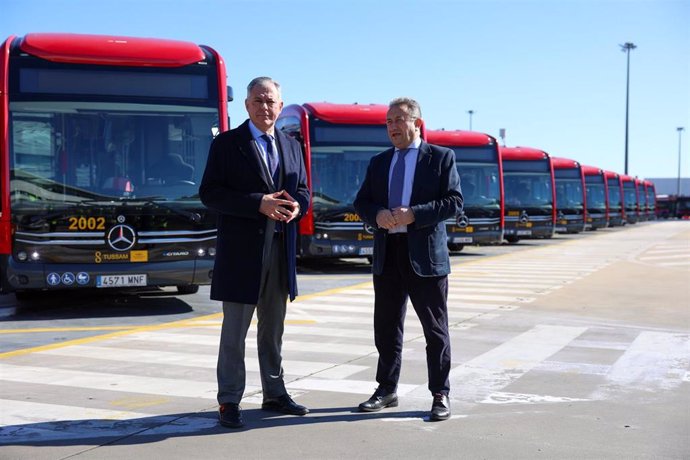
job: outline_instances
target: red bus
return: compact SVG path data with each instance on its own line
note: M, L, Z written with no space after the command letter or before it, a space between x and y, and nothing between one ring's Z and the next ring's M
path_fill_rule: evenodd
M555 231L559 233L578 233L585 230L587 205L585 191L585 179L582 167L579 162L567 158L557 157L552 157L556 195L556 210L557 214Z
M325 102L285 106L276 123L277 128L299 140L302 146L309 185L312 192L312 202L307 214L300 220L300 235L298 239L298 254L304 258L333 257L337 258L370 257L373 253L373 230L362 222L354 210L353 201L366 174L370 159L376 154L392 146L386 128L387 105L334 104ZM425 138L424 128L421 136Z
M451 250L460 251L465 244L500 244L503 240L504 219L503 214L503 186L500 153L496 139L487 134L469 131L426 130L428 143L449 147L455 151L457 168L461 179L461 185L464 201L464 211L456 217L447 221L448 245Z
M640 206L637 183L637 179L628 175L621 175L623 198L626 220L627 224L634 224L640 221L639 215L640 213Z
M586 217L585 230L596 230L600 228L604 228L608 226L608 193L605 173L601 168L585 165L581 165L585 180L586 204Z
M645 179L644 183L647 202L647 210L648 220L656 220L656 199L655 184L651 181Z
M625 225L626 221L625 207L624 202L622 178L620 174L612 171L604 171L607 187L607 194L609 226L613 227Z
M199 201L198 188L214 133L228 129L226 72L222 58L211 48L181 41L113 36L66 34L29 34L23 37L9 37L0 47L0 97L0 267L2 292L15 291L20 295L31 290L149 286L177 286L179 293L197 292L199 284L210 284L216 236L216 219Z
M554 234L556 219L554 173L551 157L544 151L526 147L500 147L504 183L505 203L505 234L507 242L514 243L523 238L551 238Z

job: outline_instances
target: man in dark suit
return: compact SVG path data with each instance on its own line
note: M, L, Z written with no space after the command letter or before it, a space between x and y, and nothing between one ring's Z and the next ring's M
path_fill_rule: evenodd
M294 402L288 394L284 385L281 352L287 298L293 301L297 293L296 278L296 250L297 222L309 206L310 198L302 154L298 142L275 129L275 122L283 107L279 84L268 77L257 77L249 83L245 105L250 118L237 128L218 135L213 141L199 191L202 202L218 214L218 230L217 247L211 290L211 299L223 301L223 319L217 368L219 419L222 425L235 428L243 426L240 403L245 388L246 374L244 360L246 335L256 308L258 322L257 341L263 396L262 409L297 415L305 415L309 409Z
M454 153L451 149L428 144L421 140L421 112L418 102L408 98L398 98L390 102L386 121L388 134L394 146L372 158L364 181L354 202L355 209L363 221L374 228L373 280L375 293L374 320L375 343L379 356L376 379L379 385L370 399L359 405L359 411L371 412L398 405L397 386L401 369L404 322L408 295L422 324L427 345L428 386L433 396L430 420L445 420L450 417L449 388L449 375L451 363L447 308L448 276L450 267L445 221L462 210L463 201Z

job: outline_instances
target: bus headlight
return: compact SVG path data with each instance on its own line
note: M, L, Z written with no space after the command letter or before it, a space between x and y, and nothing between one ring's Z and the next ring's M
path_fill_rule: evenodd
M200 247L197 251L197 255L200 257L201 257L205 256L206 252L205 249L201 248Z
M37 251L33 251L31 254L31 259L34 261L39 260L40 256L40 255Z
M208 255L212 257L215 257L216 253L216 248L214 247L210 247L208 250Z
M27 260L28 258L28 254L24 251L19 251L16 256L18 260L23 262Z

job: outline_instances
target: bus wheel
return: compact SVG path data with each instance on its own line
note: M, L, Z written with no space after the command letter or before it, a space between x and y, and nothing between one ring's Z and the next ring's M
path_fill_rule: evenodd
M450 251L452 251L459 252L463 250L464 246L463 244L455 243L449 243L448 246Z
M513 235L510 235L505 237L505 238L510 244L514 244L519 242L519 238L517 236Z
M179 294L193 294L197 293L199 289L199 285L177 285L177 290Z

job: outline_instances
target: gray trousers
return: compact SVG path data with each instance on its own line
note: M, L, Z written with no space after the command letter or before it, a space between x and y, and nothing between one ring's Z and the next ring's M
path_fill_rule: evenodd
M288 292L287 281L287 266L284 243L281 236L273 236L272 232L267 235L259 300L256 305L230 302L223 302L223 319L217 368L218 392L217 397L219 404L240 402L244 393L246 380L245 357L245 344L247 332L256 309L258 323L257 342L260 373L264 399L281 396L287 393L284 383L281 352Z

